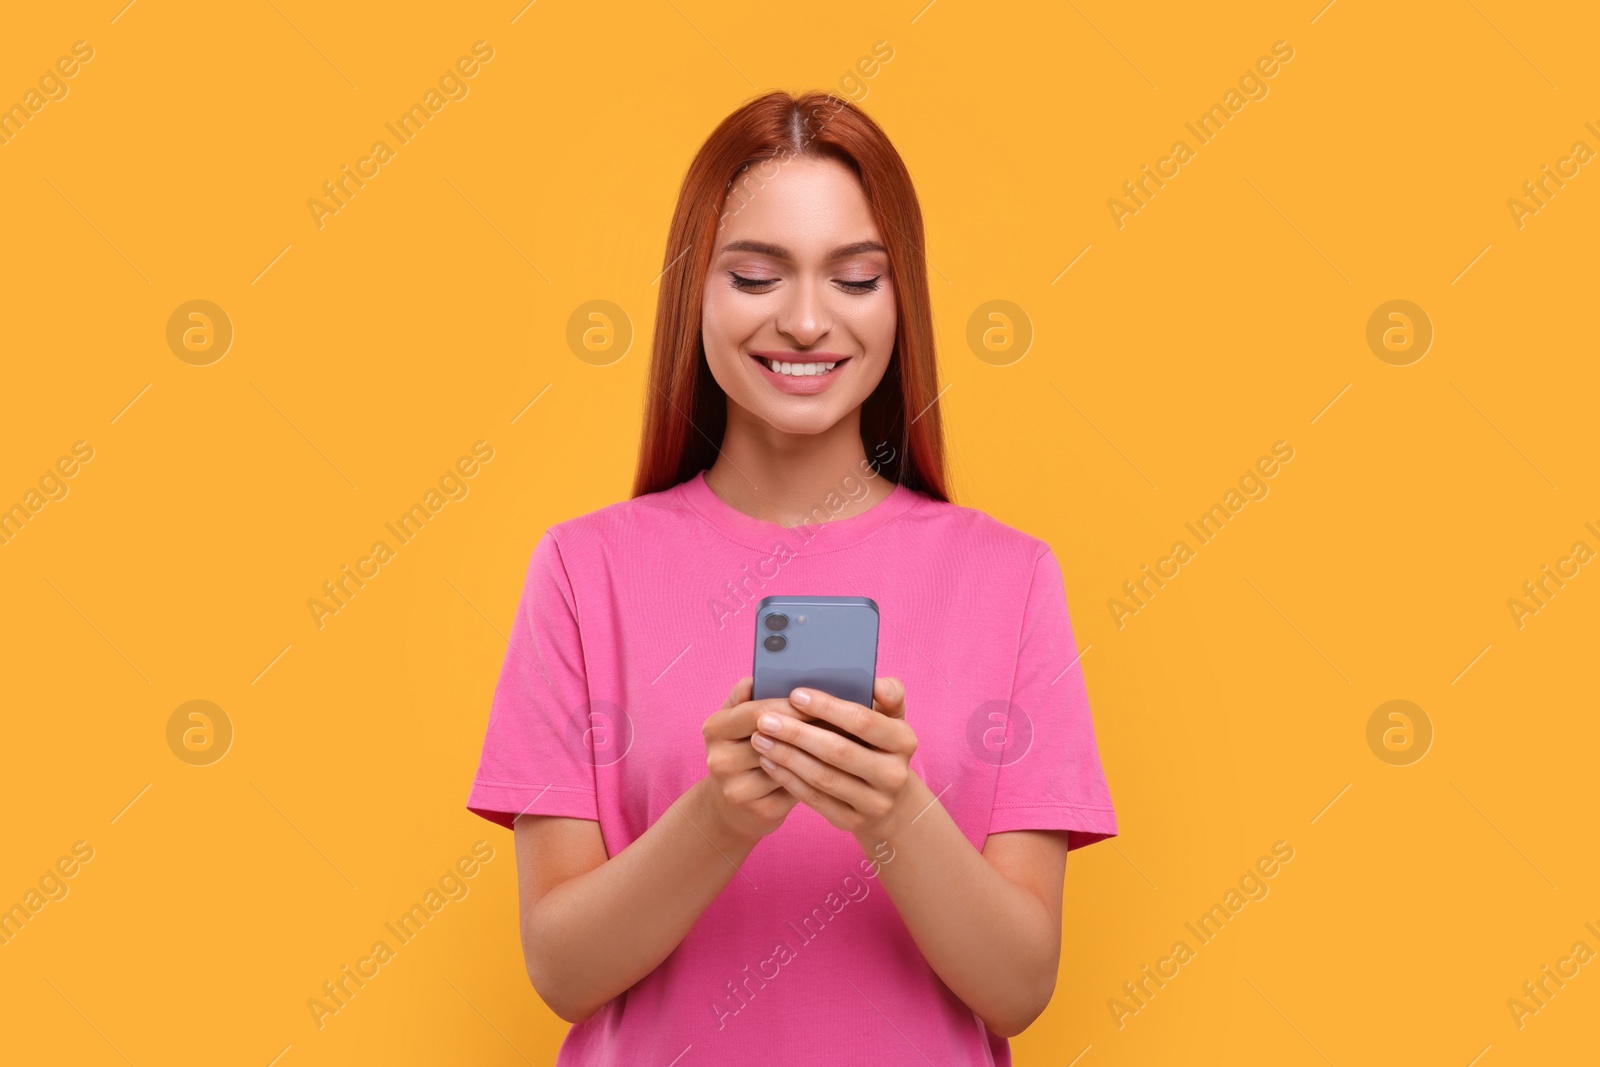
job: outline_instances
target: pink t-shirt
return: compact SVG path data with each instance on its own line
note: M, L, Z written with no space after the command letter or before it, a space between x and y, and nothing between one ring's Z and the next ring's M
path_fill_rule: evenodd
M683 483L556 524L536 542L493 703L468 809L509 829L522 812L598 820L608 855L615 856L647 830L683 792L707 775L702 725L752 667L755 608L772 594L868 596L881 611L877 675L901 678L918 747L909 764L979 851L988 834L1027 829L1065 830L1071 849L1117 834L1115 816L1100 762L1058 562L1047 544L974 510L942 502L900 485L869 511L790 529L747 516L717 498L700 473ZM557 1067L760 1064L1010 1065L1009 1045L949 990L921 954L877 876L893 849L867 854L853 837L801 803L754 851L673 952L656 969L567 1033ZM843 494L819 504L818 520L843 508Z

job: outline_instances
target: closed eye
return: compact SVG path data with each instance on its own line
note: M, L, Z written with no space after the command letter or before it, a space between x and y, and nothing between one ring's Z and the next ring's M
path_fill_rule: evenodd
M729 275L735 288L742 291L761 292L768 291L764 288L776 284L777 279L750 279L731 271ZM875 291L880 288L881 275L865 281L847 281L841 280L837 283L852 292L861 293Z

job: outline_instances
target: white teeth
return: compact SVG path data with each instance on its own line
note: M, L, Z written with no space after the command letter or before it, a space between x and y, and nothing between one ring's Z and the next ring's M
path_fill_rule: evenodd
M798 377L813 376L827 373L836 366L838 362L812 363L790 363L767 359L766 363L773 372Z

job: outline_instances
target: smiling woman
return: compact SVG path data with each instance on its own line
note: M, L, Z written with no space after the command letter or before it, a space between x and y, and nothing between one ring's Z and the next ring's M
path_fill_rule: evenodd
M855 106L820 93L771 93L746 103L719 125L689 165L667 240L633 498L554 524L535 540L467 807L516 833L524 956L531 984L570 1029L556 1064L714 1063L1010 1064L1008 1042L1049 1004L1059 966L1066 854L1117 833L1056 558L1047 543L949 500L921 213L907 168L881 129ZM753 615L736 609L764 592L872 598L883 619L870 707L802 686L776 698L752 699ZM838 894L838 875L875 856L879 892ZM595 708L623 712L628 750L616 758ZM829 936L775 944L774 925L786 919ZM974 721L1004 738L997 746L973 741ZM717 588L730 595L709 612L692 610ZM757 1002L754 1025L727 1021Z

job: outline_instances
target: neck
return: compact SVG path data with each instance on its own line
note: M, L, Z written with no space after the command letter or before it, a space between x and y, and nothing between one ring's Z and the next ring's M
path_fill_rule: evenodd
M756 519L788 527L817 521L817 514L829 514L834 521L868 511L892 493L894 485L887 477L873 472L861 440L859 407L826 431L816 434L794 434L783 432L730 403L726 428L719 455L704 477L709 488L726 504Z

